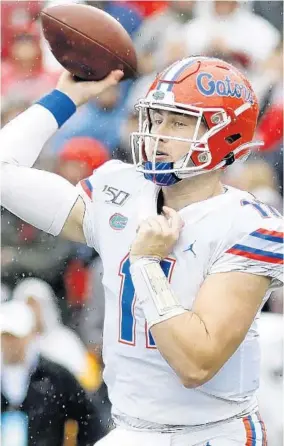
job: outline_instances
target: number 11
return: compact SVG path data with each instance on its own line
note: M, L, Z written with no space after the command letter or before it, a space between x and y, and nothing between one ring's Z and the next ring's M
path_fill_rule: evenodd
M130 265L129 254L121 261L119 275L121 278L121 283L119 299L119 342L133 346L136 346L136 321L134 315L136 300L135 290L132 281L130 271ZM162 270L168 279L171 280L172 273L176 260L168 258L160 262ZM156 348L154 340L145 322L146 348Z

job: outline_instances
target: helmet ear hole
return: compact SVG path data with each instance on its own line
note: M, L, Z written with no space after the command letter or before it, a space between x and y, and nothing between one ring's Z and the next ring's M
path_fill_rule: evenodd
M232 152L231 152L224 157L225 165L226 166L228 166L234 163L235 159L234 153Z
M236 141L241 138L241 134L237 133L237 134L230 135L229 137L225 138L225 141L230 144L232 144Z

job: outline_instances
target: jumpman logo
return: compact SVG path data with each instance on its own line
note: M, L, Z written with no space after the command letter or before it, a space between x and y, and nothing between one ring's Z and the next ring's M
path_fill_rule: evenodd
M189 251L193 253L194 257L196 257L196 253L194 252L193 247L196 242L196 240L188 246L189 247L182 252L186 252Z

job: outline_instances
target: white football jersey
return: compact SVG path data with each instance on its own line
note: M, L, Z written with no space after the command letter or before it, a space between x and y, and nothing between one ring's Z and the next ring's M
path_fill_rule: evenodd
M136 304L135 291L130 277L129 249L136 234L137 227L142 218L157 214L157 199L160 188L136 171L134 166L117 161L110 161L94 172L92 176L81 182L81 192L87 204L84 228L87 243L98 251L102 259L104 272L105 305L104 344L103 351L105 367L104 374L114 414L124 414L129 417L156 423L175 425L196 425L223 420L240 413L253 404L259 383L259 368L260 358L257 328L254 322L245 339L235 353L212 379L200 387L192 389L185 388L178 377L159 352L147 327L142 309ZM226 188L223 194L187 206L179 211L185 225L172 253L160 265L184 307L190 310L204 280L210 274L231 271L241 271L273 277L271 288L279 286L282 276L283 252L283 221L274 209L256 201L251 194L232 188ZM269 297L270 291L263 298L263 303Z

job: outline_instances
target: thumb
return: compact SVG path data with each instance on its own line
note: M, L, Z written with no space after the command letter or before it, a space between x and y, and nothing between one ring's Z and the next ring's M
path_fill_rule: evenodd
M163 206L163 212L168 221L169 220L170 220L170 224L173 229L177 229L179 231L183 228L184 224L184 222L178 213L178 212L171 208L166 206Z
M101 85L104 89L111 86L115 85L121 80L124 75L124 72L121 70L115 70L113 71L112 71L103 79L101 81L97 81L96 84L101 84Z
M117 82L119 82L122 78L124 75L124 74L123 70L113 70L115 71L110 71L112 72L108 75L112 78Z
M80 80L82 87L95 96L99 95L102 92L112 86L116 85L122 78L124 74L122 70L114 70L109 73L104 79L97 81L84 81Z

